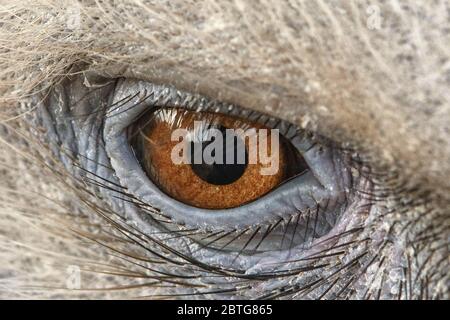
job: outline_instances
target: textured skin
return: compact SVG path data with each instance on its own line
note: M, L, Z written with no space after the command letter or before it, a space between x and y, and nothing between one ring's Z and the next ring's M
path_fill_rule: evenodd
M82 192L61 164L61 159L52 159L44 139L32 139L48 128L35 119L26 95L54 87L66 74L81 70L94 70L109 77L128 76L159 83L173 84L180 88L268 113L318 132L338 142L354 145L371 168L383 175L372 174L377 186L371 209L350 224L362 225L362 231L345 238L344 254L326 258L328 266L319 271L330 278L315 285L317 273L304 272L281 279L249 282L226 296L262 296L283 286L290 290L284 298L448 298L449 257L448 253L450 193L450 99L449 4L445 1L387 1L374 6L365 1L288 1L275 4L268 1L217 1L205 3L122 1L113 5L84 2L78 6L45 0L38 2L2 1L0 17L1 144L0 165L0 260L0 296L13 298L100 297L133 297L167 293L166 289L155 286L155 274L122 258L113 257L110 250L98 241L148 259L148 253L126 242L97 215L86 199L103 207L102 198ZM200 291L214 291L219 285L205 280ZM187 286L180 284L169 293L184 293ZM81 272L81 285L73 278L79 268Z

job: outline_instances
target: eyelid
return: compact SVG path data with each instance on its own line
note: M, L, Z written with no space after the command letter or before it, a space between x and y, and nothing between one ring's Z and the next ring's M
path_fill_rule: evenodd
M140 116L143 112L156 107L163 107L167 105L188 108L192 110L210 110L218 112L224 108L229 112L240 112L241 116L258 118L265 117L260 114L231 105L209 100L203 97L182 92L170 87L154 85L143 81L127 80L121 80L115 90L111 108L107 111L104 129L104 137L107 142L105 147L117 175L129 192L139 196L140 200L148 203L166 213L177 223L184 224L201 229L219 227L223 231L240 229L290 217L295 212L302 212L314 207L326 199L339 197L344 191L343 187L348 181L336 176L336 169L334 173L331 169L343 165L339 155L331 149L324 148L319 138L315 137L308 137L304 134L291 136L298 131L291 125L280 120L267 118L271 123L278 123L281 133L291 137L293 145L298 148L312 170L283 184L273 193L269 193L258 200L236 208L216 210L200 209L189 206L170 198L165 194L146 176L135 157L129 144L126 132L128 126ZM323 161L323 167L318 169L317 158L327 156L327 161Z

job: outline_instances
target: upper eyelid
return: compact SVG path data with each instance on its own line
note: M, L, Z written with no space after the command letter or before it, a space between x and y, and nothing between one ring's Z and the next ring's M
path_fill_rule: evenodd
M138 71L133 69L133 67L126 67L117 65L106 68L101 71L90 71L83 74L87 78L91 78L106 77L112 79L125 79L150 83L163 86L171 86L179 90L203 97L207 97L212 101L221 101L232 105L243 106L247 109L291 122L304 129L310 126L309 121L302 121L304 115L307 119L314 118L314 130L323 135L322 123L321 119L325 119L329 120L329 115L324 115L320 108L323 106L313 103L309 103L306 93L302 96L296 97L287 97L283 95L282 87L277 86L277 90L272 94L270 99L277 101L275 104L285 105L289 109L295 108L299 110L296 114L285 114L282 108L267 108L269 95L266 90L259 92L257 88L253 93L249 94L239 89L233 84L229 85L215 80L215 78L209 76L206 81L204 78L198 77L193 73L180 73L173 69L165 69L157 66L149 67L144 66L142 70ZM340 122L333 125L338 129L344 126ZM347 142L353 143L350 136ZM291 118L296 115L296 119ZM254 88L258 87L256 83Z
M245 110L252 111L295 124L299 128L306 129L310 126L314 126L314 131L336 142L348 144L355 146L360 144L352 140L352 136L347 137L345 141L336 141L336 137L331 136L323 133L328 131L323 126L321 119L326 117L327 121L330 119L320 111L320 106L307 103L308 98L296 99L298 98L284 97L277 89L276 99L281 103L291 108L301 108L294 115L298 118L292 119L293 114L289 113L289 116L283 112L278 108L275 110L267 109L267 92L261 92L260 97L256 92L250 95L245 93L231 85L227 85L218 82L211 78L206 81L191 74L178 73L172 69L167 70L159 68L145 68L140 72L124 67L114 66L106 69L101 72L93 71L86 73L85 76L95 78L99 76L117 79L125 79L135 81L139 81L164 86L170 86L184 92L188 92L194 96L198 96L206 98L210 101L219 102L226 104L240 106L245 106ZM337 123L333 125L339 131L341 127L346 127L341 123ZM302 119L314 119L314 125L309 122Z
M142 83L143 86L150 85L154 86L148 94L148 88L139 89L131 95L123 97L124 104L133 101L135 106L142 104L150 104L160 107L181 107L193 111L206 111L226 114L232 116L243 117L250 121L257 122L271 128L276 128L288 139L292 138L300 129L291 123L280 118L274 117L258 111L247 108L243 108L239 105L219 100L212 99L198 93L192 93L180 90L172 86L157 85L145 81L132 79L122 80L123 81L129 81L132 83ZM129 110L122 108L120 103L106 113L108 117L112 117L117 116L121 113ZM165 98L163 101L155 97ZM132 110L133 105L128 109Z
M212 101L225 103L238 106L245 106L245 110L251 110L293 123L303 128L300 118L293 122L291 115L288 116L275 110L267 109L268 97L267 91L260 92L259 95L257 90L250 94L241 90L233 84L229 85L218 81L210 77L206 80L200 77L196 77L194 73L180 73L172 69L163 69L156 66L151 68L144 67L142 71L137 71L130 67L112 66L100 72L96 71L87 72L85 76L94 78L100 76L112 78L120 78L151 83L157 85L174 87L181 91L188 92L193 95L205 97ZM280 89L277 88L276 99L286 105L297 106L305 106L305 101L292 98L287 98L280 93ZM319 119L323 116L320 112L315 112L315 105L307 105L307 112L309 116L313 116ZM320 127L320 120L317 126Z

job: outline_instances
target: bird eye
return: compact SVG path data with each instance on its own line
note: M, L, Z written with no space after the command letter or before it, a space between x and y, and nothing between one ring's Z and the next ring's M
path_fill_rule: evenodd
M189 111L181 108L166 107L144 114L131 129L130 141L134 151L145 172L154 183L169 196L186 204L200 208L215 209L233 208L255 200L268 193L290 178L303 173L309 168L298 150L283 136L279 134L279 130L270 128L260 123L218 113Z

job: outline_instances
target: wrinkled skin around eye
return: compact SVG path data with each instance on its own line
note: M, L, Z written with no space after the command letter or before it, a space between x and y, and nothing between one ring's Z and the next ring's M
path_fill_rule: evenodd
M91 188L103 196L105 204L114 209L115 213L136 224L140 231L148 235L163 231L176 233L190 231L173 244L173 249L198 261L193 264L202 263L219 268L231 269L233 273L250 272L249 269L283 269L285 261L305 258L316 254L318 250L337 242L335 237L355 223L366 209L355 210L355 206L365 204L364 200L356 196L356 190L370 192L373 184L367 179L351 175L350 168L360 168L344 151L326 143L325 139L298 130L286 123L257 114L251 116L239 109L233 112L268 124L275 123L281 132L285 133L310 165L308 171L290 180L258 199L236 208L210 210L191 206L171 198L156 186L143 171L128 142L127 128L143 111L164 105L176 105L181 108L199 109L202 104L206 110L231 109L228 104L222 107L219 103L206 101L203 97L183 93L172 88L157 86L140 81L100 79L96 90L85 87L82 76L63 83L41 104L37 118L49 129L43 139L51 142L54 154L61 158L66 168L77 179L84 180ZM57 113L52 107L53 102L60 103L64 97L68 97L76 103L63 103ZM154 99L143 99L136 94L144 92ZM276 266L271 265L273 261L284 261ZM183 251L182 245L190 247L187 253ZM181 101L191 101L186 105ZM160 218L157 224L154 218Z
M450 170L448 76L448 2L381 3L374 7L371 1L320 2L306 1L277 2L277 8L250 1L230 6L218 1L213 5L171 1L174 5L128 1L113 8L110 3L82 2L80 25L67 24L66 9L42 3L39 7L25 3L2 1L0 36L6 50L0 51L1 107L2 119L11 119L0 124L1 149L0 158L1 191L0 195L1 275L6 277L0 289L1 297L162 297L225 298L246 297L298 299L398 299L448 299L449 177ZM124 201L128 193L117 180L105 181L101 178L114 175L109 156L102 148L101 118L95 112L110 95L88 77L75 85L60 75L74 72L68 66L79 65L82 70L97 70L107 77L132 76L151 82L166 83L187 91L200 92L217 100L230 101L318 131L328 138L355 146L353 178L360 183L350 204L328 240L280 259L282 254L246 257L192 249L175 230L139 233L143 227L132 218L135 205ZM158 210L142 205L141 210L146 210L159 220L165 219ZM90 103L74 101L87 91L92 92ZM29 101L30 87L40 92ZM193 238L195 231L184 230Z
M88 192L94 192L96 198L86 201L90 208L114 224L113 230L123 230L129 242L126 246L110 247L129 259L136 255L145 257L153 275L165 274L184 283L177 289L158 289L159 296L175 294L190 295L201 298L210 291L223 298L239 297L280 298L338 298L344 296L361 299L375 294L380 298L393 299L401 295L411 295L422 286L424 282L408 282L412 257L401 248L411 235L401 234L408 220L402 221L401 201L416 201L408 198L408 189L404 190L391 175L373 170L369 160L362 160L354 151L351 162L351 184L345 188L351 189L345 197L332 198L306 210L306 217L287 217L269 226L263 224L259 227L220 231L217 226L225 227L226 219L209 231L193 224L194 218L179 222L173 218L173 208L159 210L163 203L152 196L140 198L146 187L146 181L140 182L131 188L127 181L137 183L139 176L126 164L132 162L131 153L127 155L120 135L110 135L114 130L121 133L128 124L124 119L145 108L133 90L133 81L118 82L114 79L88 78L92 87L87 87L84 77L77 77L60 83L44 100L34 100L38 105L37 113L32 119L33 126L40 128L37 139L47 141L52 152L74 178L72 182L86 200ZM285 236L303 230L306 238L309 228L322 219L313 220L314 215L328 216L335 221L324 232L312 238L308 242L289 239L291 245L276 249L272 245L277 241L262 232L266 226L268 231L274 224L282 230L286 226ZM426 275L428 290L440 290L444 277L441 266L446 263L446 246L442 244L415 257L417 263L430 259L435 262ZM427 234L427 230L445 230L446 226L429 225L426 229L417 229L419 239ZM421 203L422 211L418 211L417 221L426 213L431 214L426 204ZM333 171L320 171L316 173L330 179ZM376 283L376 272L383 272L382 283ZM174 104L163 95L155 100ZM130 88L124 98L115 95ZM372 282L377 284L377 291L372 293ZM395 225L385 223L392 218L396 219ZM335 182L344 174L338 170ZM393 229L400 233L393 236ZM118 104L115 100L127 102Z

